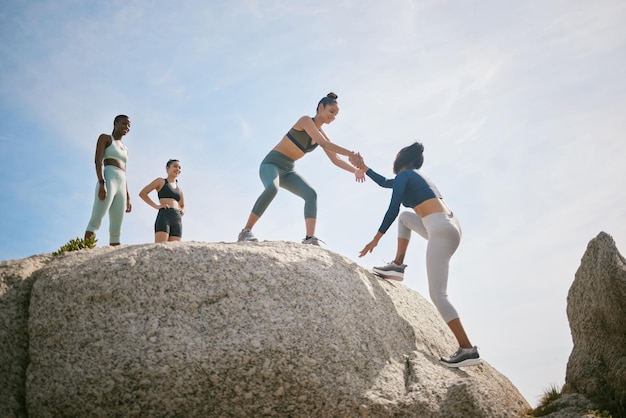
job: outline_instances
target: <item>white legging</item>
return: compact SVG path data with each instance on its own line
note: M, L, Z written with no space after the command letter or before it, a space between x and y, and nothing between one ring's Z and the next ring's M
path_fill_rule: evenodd
M96 185L93 208L91 218L85 231L96 232L100 227L103 219L107 211L109 212L109 224L110 244L116 244L120 243L121 228L126 207L126 176L124 171L112 165L108 165L104 167L104 177L106 182L107 196L103 201L98 198L99 184Z
M428 241L426 253L426 264L430 297L446 323L459 317L458 313L448 299L447 287L450 259L458 247L462 233L458 219L451 214L434 213L422 218L411 210L400 213L398 225L398 238L410 240L411 231L415 231Z

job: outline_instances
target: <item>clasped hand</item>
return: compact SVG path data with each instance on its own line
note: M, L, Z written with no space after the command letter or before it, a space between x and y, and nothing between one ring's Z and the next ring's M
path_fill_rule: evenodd
M349 162L355 167L359 169L363 169L365 165L364 162L363 157L357 152L352 152L349 156Z
M349 160L352 165L358 169L354 172L356 181L361 183L365 181L365 173L367 169L365 165L363 157L361 156L359 152L352 152L349 156Z

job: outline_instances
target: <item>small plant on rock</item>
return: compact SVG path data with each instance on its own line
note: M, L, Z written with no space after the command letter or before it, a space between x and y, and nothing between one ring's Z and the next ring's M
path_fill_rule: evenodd
M562 389L561 389L555 385L551 385L549 388L545 389L545 391L539 402L538 406L534 410L530 411L530 416L537 417L544 416L556 411L558 408L552 403L562 397Z
M93 235L87 239L79 238L71 239L68 243L62 246L56 251L52 253L55 256L59 255L65 252L73 251L77 251L83 249L91 249L95 248L97 241L95 235Z

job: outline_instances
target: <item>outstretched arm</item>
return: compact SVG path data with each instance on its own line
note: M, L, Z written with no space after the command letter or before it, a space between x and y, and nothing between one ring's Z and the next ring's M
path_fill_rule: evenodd
M402 175L396 176L394 183L392 197L388 209L378 230L374 237L359 253L359 258L373 251L373 249L377 246L379 241L397 217L405 192L407 183L407 176L400 174ZM370 168L367 175L371 177L368 173L372 171Z
M312 139L314 143L316 143L326 151L328 151L348 157L351 164L357 168L361 168L362 162L362 157L356 152L347 150L347 149L331 142L329 138L323 130L317 128L311 118L303 116L296 124L302 126L307 133Z
M394 186L394 179L388 179L379 174L373 170L371 168L367 167L365 173L368 177L369 177L376 183L380 186L384 188L393 188Z
M363 169L358 169L354 167L350 164L340 158L339 158L337 154L331 151L324 149L326 154L332 163L338 167L343 169L354 174L357 182L365 182L365 177Z
M360 257L362 257L367 254L372 252L375 247L377 246L380 239L383 235L383 233L379 232L377 232L374 238L360 251L359 256Z
M388 179L377 173L367 165L364 161L362 156L358 152L357 154L360 159L361 163L358 170L362 172L361 175L366 175L369 177L380 186L386 188L393 188L394 184L394 179Z

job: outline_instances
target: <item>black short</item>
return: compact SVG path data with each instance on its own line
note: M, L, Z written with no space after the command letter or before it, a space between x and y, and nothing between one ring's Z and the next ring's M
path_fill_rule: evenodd
M176 237L182 237L182 218L180 213L178 209L170 208L166 209L159 209L159 211L155 223L155 232L166 232L169 236Z

